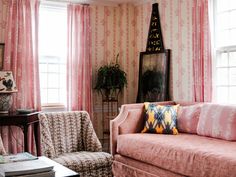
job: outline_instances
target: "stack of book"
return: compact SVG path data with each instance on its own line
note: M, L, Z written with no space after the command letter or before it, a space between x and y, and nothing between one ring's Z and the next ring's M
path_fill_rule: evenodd
M53 166L48 164L45 162L37 158L37 157L25 152L26 153L21 153L14 155L4 156L0 156L0 177L48 177L54 177L55 175L55 171L53 170Z

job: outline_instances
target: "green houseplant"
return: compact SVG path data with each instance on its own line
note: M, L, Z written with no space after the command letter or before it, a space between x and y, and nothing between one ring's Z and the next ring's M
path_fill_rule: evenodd
M111 63L104 66L101 66L98 71L97 80L96 84L95 89L103 95L105 95L106 99L109 99L111 96L112 92L114 92L118 90L118 93L121 92L125 85L126 87L127 83L126 73L121 69L119 63L118 65L118 61L119 53L116 57L116 61L115 63Z

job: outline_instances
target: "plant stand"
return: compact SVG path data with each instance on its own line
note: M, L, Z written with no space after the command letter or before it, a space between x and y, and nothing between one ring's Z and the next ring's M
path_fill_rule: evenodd
M117 93L116 97L108 98L103 96L102 103L102 129L103 133L102 138L102 144L104 151L109 152L110 150L110 120L114 119L118 114L118 109L119 105L118 100L118 95Z

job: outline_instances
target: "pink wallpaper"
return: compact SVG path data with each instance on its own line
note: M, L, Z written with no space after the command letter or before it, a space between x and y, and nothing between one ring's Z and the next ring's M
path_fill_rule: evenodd
M171 71L170 78L171 76L170 87L170 93L173 100L193 100L192 89L192 17L192 1L174 0L166 0L164 1L158 0L159 5L159 9L161 20L162 31L164 40L164 44L165 48L170 48L172 53L171 60ZM136 40L137 46L136 51L136 59L138 56L138 52L145 50L146 46L146 41L148 32L150 15L151 9L151 4L145 4L140 6L135 7L136 16L137 22L135 27L136 33Z
M0 0L0 43L4 43L5 39L6 21L7 19L7 12L8 0Z
M136 95L135 91L137 90L137 79L134 77L138 67L137 66L138 62L134 55L135 38L134 37L134 29L135 21L134 8L132 5L124 4L117 7L91 6L91 12L92 52L93 80L93 87L95 86L96 80L97 71L99 67L103 65L111 62L115 62L115 57L119 52L119 62L121 66L125 71L127 73L128 85L120 97L119 104L127 103L132 102L136 99ZM102 119L101 108L102 103L100 94L99 96L95 90L93 93L94 117L94 124L100 131L101 125L101 117Z

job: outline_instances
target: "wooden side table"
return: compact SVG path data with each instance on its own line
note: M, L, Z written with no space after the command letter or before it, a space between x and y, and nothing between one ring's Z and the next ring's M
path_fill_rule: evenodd
M36 144L37 155L39 156L41 154L40 149L40 140L39 125L38 112L34 112L25 114L21 114L14 112L12 113L4 114L0 114L0 126L17 126L21 128L23 132L24 136L24 150L25 152L29 152L28 145L28 129L30 125L33 125L34 131L35 140Z

